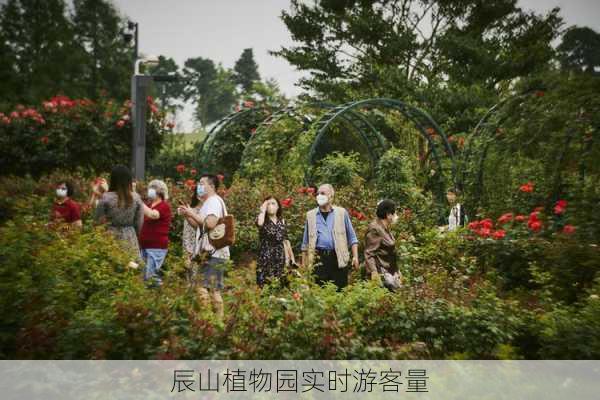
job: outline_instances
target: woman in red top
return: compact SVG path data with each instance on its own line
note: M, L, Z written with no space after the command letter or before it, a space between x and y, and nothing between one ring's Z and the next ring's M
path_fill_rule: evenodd
M171 220L171 210L169 205L166 200L168 200L168 189L166 184L160 180L154 180L149 183L147 195L149 202L143 206L144 220L140 234L140 245L142 252L142 256L145 262L144 280L149 281L151 286L160 286L162 283L159 272L167 253L169 240L168 238Z
M78 228L82 228L80 205L71 199L74 189L71 182L63 181L56 186L56 198L53 206L51 218L52 222L63 222L69 224Z

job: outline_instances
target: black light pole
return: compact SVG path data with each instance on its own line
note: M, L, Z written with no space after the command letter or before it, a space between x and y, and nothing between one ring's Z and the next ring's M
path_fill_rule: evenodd
M145 176L146 138L146 126L147 98L150 86L153 81L164 82L172 82L177 80L176 76L165 75L161 76L153 76L140 73L140 68L141 64L157 65L159 61L158 58L150 57L139 59L138 50L138 24L128 20L127 27L129 31L133 31L135 34L127 33L123 34L126 41L130 42L133 37L134 41L134 73L131 80L132 124L132 145L131 166L133 177L137 180L144 180Z
M139 26L137 22L127 21L127 29L129 32L123 34L124 39L126 43L130 43L133 38L134 43L134 47L133 62L135 65L135 62L138 58L138 34Z

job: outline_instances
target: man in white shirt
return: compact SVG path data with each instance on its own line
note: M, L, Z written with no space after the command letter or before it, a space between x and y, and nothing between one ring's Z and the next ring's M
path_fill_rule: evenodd
M219 219L227 215L227 211L224 201L216 192L219 186L219 181L217 177L213 175L206 174L201 177L198 183L196 193L198 199L203 203L199 210L186 205L179 208L179 211L193 227L199 227L207 232L214 228L217 224ZM226 266L230 256L230 251L228 246L215 250L204 235L200 242L202 249L209 252L210 256L206 263L200 267L200 271L202 278L202 285L198 288L198 292L202 301L206 304L211 297L217 315L221 318L223 317L223 303L221 292L224 286L223 282L223 278Z

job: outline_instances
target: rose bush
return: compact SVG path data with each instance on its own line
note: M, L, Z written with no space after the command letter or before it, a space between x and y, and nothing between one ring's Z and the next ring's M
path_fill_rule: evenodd
M109 170L115 164L130 159L132 130L130 112L131 105L129 101L119 105L113 100L102 97L96 101L85 99L71 99L65 96L56 96L40 105L29 107L19 105L13 110L0 111L0 170L3 175L21 175L31 174L37 177L59 169L75 170L83 167L89 172L99 172ZM148 97L147 131L146 144L149 159L160 149L164 136L170 129L163 113L157 107L152 98Z
M597 246L582 239L579 227L570 219L576 200L556 201L550 213L532 210L544 226L537 232L530 228L531 213L505 212L494 218L477 220L463 232L440 233L437 228L425 228L423 222L412 222L418 229L407 228L410 221L419 217L405 211L394 228L403 287L394 294L354 275L354 284L339 294L333 286L317 287L305 269L284 288L275 284L260 291L255 284L255 264L258 234L254 221L264 197L272 194L283 200L284 216L298 257L306 210L315 207L315 188L237 178L221 191L231 213L236 216L237 242L231 249L234 261L225 278L226 317L220 323L209 309L203 308L187 286L180 239L182 219L174 216L169 253L164 268L164 287L159 291L146 290L139 270L127 269L128 257L103 229L91 224L91 210L85 210L83 233L48 230L46 223L56 181L68 178L76 184L75 200L84 201L90 193L93 177L58 172L41 178L0 178L3 219L0 223L1 290L0 307L3 314L0 354L6 358L341 358L497 358L592 357L598 354L595 340L571 346L564 345L566 339L590 337L599 320L595 300L600 256ZM368 185L358 192L353 184L336 190L336 203L349 209L357 235L361 241L381 193ZM179 167L180 180L168 180L173 210L179 199L190 200L199 171L193 177L190 165ZM137 190L144 195L145 182L138 182ZM575 227L575 233L563 232L569 224Z

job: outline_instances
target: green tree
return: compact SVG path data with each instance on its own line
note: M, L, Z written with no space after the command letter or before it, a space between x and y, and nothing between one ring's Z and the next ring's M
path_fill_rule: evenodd
M186 101L191 100L196 107L195 116L203 127L227 115L231 110L237 99L234 77L232 72L224 68L220 65L215 65L212 60L198 57L186 60L184 64L183 75L187 83L184 90L184 97Z
M265 81L256 81L253 83L251 91L253 96L255 95L259 97L260 101L265 103L269 106L276 108L282 107L290 103L283 93L282 93L278 83L274 79L270 78Z
M73 0L73 20L76 41L84 46L86 54L82 62L85 69L83 77L83 83L87 90L87 95L91 98L96 98L103 90L112 97L122 100L129 96L129 82L132 71L132 52L123 39L121 34L123 21L112 3L104 0Z
M242 86L243 91L248 92L252 89L252 86L255 81L260 81L260 76L258 70L258 66L254 60L253 51L250 47L246 49L244 49L240 57L236 62L234 67L235 75L235 81Z
M447 123L452 130L464 131L477 121L477 115L462 115L464 109L483 108L495 103L501 91L506 88L511 80L548 67L554 55L550 42L557 36L561 21L556 8L544 16L526 12L516 6L516 0L495 0L484 2L477 0L322 0L309 3L292 0L291 11L283 11L282 18L297 45L282 48L271 53L282 57L300 70L309 71L309 76L299 81L304 88L316 92L317 96L339 102L361 97L396 97L415 102L432 111L437 119ZM453 120L458 112L458 121Z
M4 78L1 84L3 100L10 103L33 103L60 93L76 96L80 94L77 87L72 84L81 73L81 60L82 48L74 40L74 28L67 16L65 2L61 0L9 0L0 9L0 27L2 42L1 49Z
M588 27L582 27L572 26L563 35L561 44L558 46L559 58L562 68L567 69L581 71L590 74L600 74L596 69L600 67L600 34Z
M161 82L155 81L152 90L153 97L158 100L161 106L169 111L174 112L182 107L178 102L183 99L184 93L185 83L182 81L183 77L176 62L172 59L161 55L159 58L159 64L149 69L149 73L152 75L170 75L175 77L179 80L172 82Z

